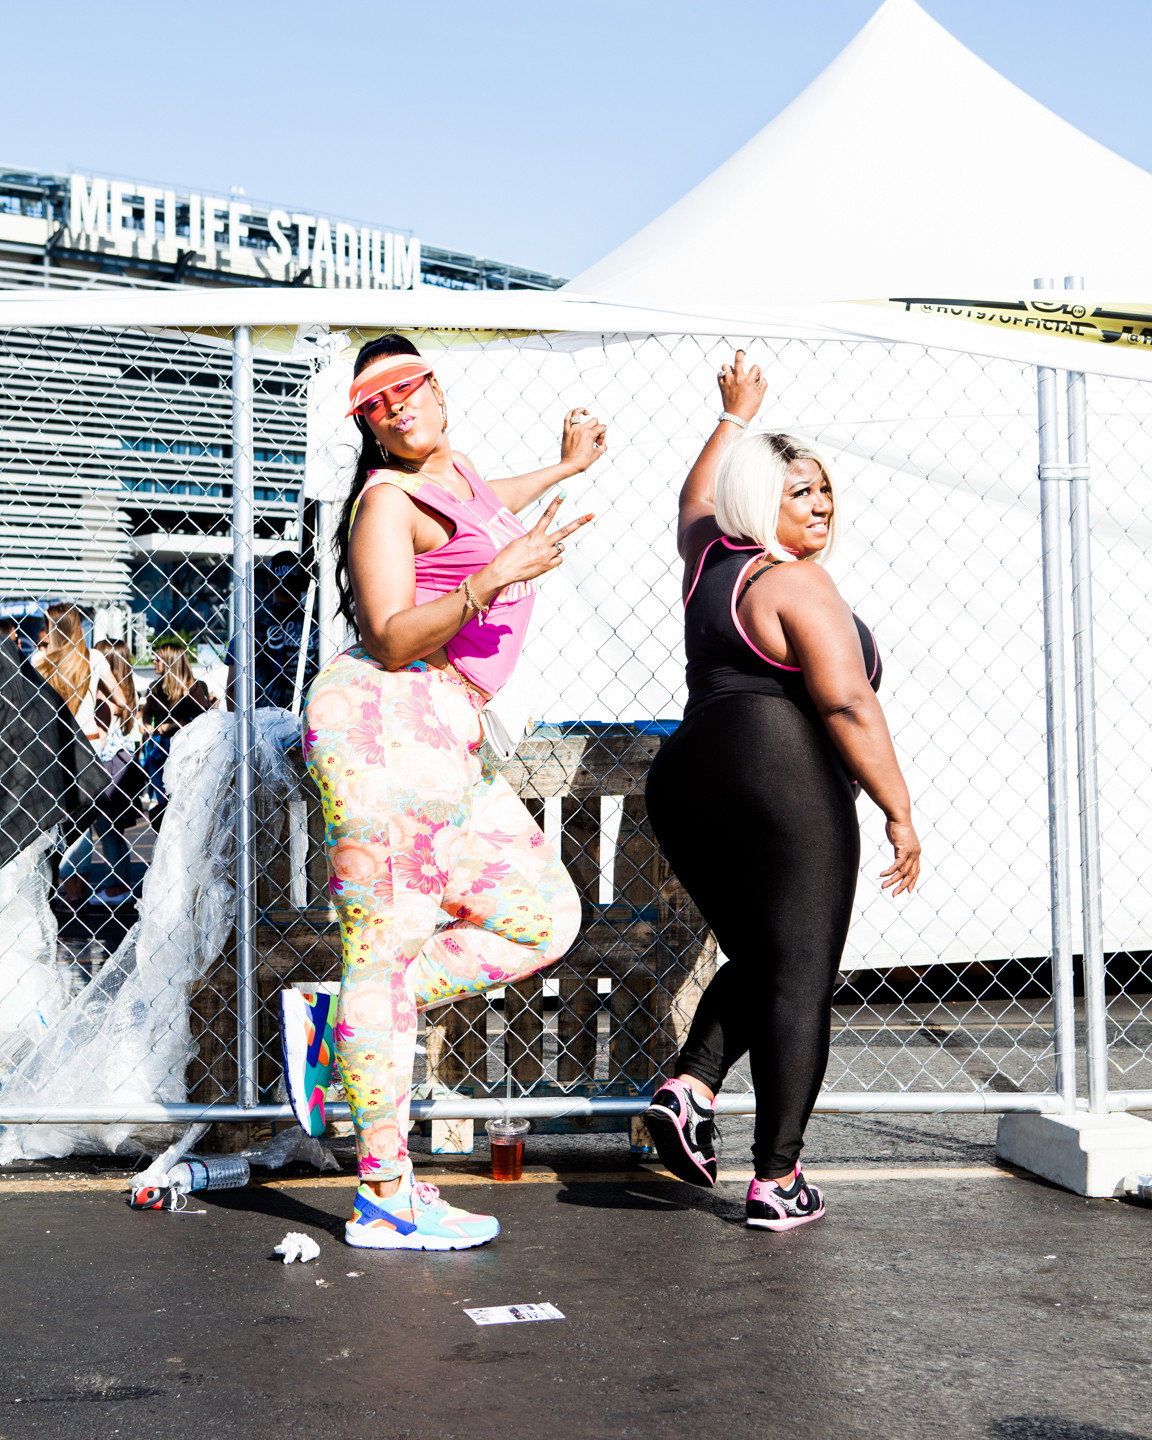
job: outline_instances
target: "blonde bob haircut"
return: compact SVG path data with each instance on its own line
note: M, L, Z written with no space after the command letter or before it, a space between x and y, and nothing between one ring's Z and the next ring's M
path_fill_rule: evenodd
M757 432L744 435L726 450L719 465L715 489L715 518L722 532L730 537L751 539L761 545L766 555L774 560L789 561L796 558L783 548L777 536L777 521L787 481L787 468L793 461L807 459L815 461L832 490L833 513L829 521L827 544L814 558L821 562L827 559L835 544L838 510L836 491L827 467L821 455L807 443L791 435Z

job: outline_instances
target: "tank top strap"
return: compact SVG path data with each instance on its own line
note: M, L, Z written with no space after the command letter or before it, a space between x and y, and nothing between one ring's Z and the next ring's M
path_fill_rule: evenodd
M783 562L775 559L765 564L747 579L741 589L735 603L737 608L748 591L758 578Z
M418 498L431 509L446 516L456 522L464 503L450 492L418 475L409 475L402 472L381 469L369 472L369 477L354 502L349 523L349 538L355 522L361 500L368 490L382 484L391 484L413 498ZM434 497L429 491L436 493ZM423 489L426 493L420 494Z
M400 489L410 496L414 496L424 482L421 477L405 475L401 473L387 470L369 471L368 478L354 501L349 522L348 533L350 539L362 498L369 490L381 484L391 484Z

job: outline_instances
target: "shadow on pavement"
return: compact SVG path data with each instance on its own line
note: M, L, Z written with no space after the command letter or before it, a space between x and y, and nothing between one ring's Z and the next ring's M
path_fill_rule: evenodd
M1123 1431L1046 1416L1016 1416L994 1421L988 1434L996 1440L1148 1440L1148 1437L1127 1430Z
M195 1201L222 1211L247 1212L279 1219L290 1223L312 1225L343 1241L345 1225L348 1215L342 1212L338 1215L298 1200L281 1190L258 1185L231 1190L195 1192ZM347 1200L348 1213L351 1213L350 1198L355 1186L350 1184ZM337 1204L345 1200L342 1192L336 1192Z
M720 1193L677 1184L645 1186L643 1191L621 1184L562 1182L563 1187L556 1194L557 1203L599 1210L631 1211L702 1212L727 1224L743 1226L745 1219L743 1200L731 1199Z

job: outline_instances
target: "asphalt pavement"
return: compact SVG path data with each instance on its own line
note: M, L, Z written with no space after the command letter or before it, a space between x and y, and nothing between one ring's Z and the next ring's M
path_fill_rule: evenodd
M418 1169L455 1203L500 1215L504 1231L491 1247L446 1255L370 1253L342 1244L353 1179L294 1170L239 1190L192 1197L204 1214L136 1213L124 1204L125 1162L41 1162L0 1171L0 1233L4 1234L0 1439L198 1440L202 1436L334 1440L668 1437L945 1437L956 1440L1152 1440L1152 1211L1126 1203L1083 1199L995 1166L987 1118L824 1117L812 1122L810 1174L827 1189L827 1218L779 1236L744 1228L741 1136L728 1132L722 1184L711 1194L681 1186L631 1155L622 1137L532 1137L526 1180L511 1186L486 1181L482 1146L471 1159L417 1155ZM478 1328L464 1309L546 1302L564 1319ZM272 1249L289 1229L311 1234L322 1247L318 1261L284 1267Z

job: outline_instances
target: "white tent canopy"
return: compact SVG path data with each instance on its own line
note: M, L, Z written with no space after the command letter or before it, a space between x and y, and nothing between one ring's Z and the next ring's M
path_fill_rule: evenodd
M887 0L854 40L793 102L734 155L663 214L571 282L569 291L626 304L677 308L705 313L748 314L768 305L905 296L959 296L985 300L1027 294L1035 276L1081 274L1096 293L1138 299L1149 287L1147 236L1152 230L1152 176L1081 133L979 60L911 0Z

